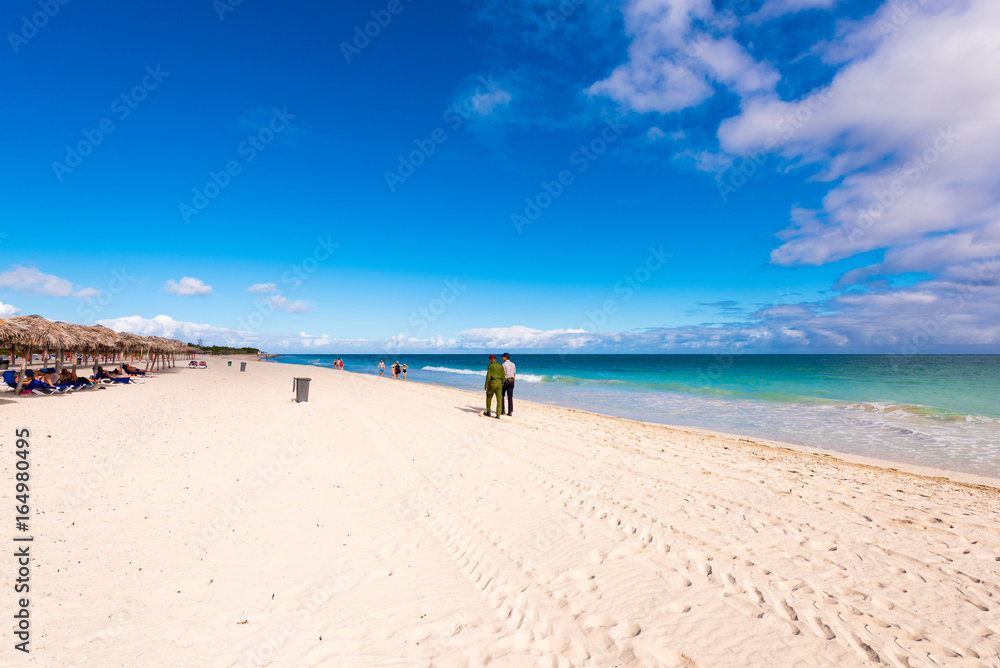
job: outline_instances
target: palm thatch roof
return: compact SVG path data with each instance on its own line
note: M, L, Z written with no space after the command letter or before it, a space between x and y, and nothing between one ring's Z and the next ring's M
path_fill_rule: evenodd
M118 334L109 328L101 325L93 325L89 327L94 334L94 341L98 348L106 350L113 350L117 348L118 338Z
M0 319L0 343L7 345L15 343L21 330L22 326L16 322L9 320Z
M5 321L19 327L11 342L27 348L42 349L63 349L71 347L76 343L76 334L73 326L63 323L50 321L37 315L15 316Z
M117 334L118 340L118 349L125 351L137 351L142 349L145 347L145 343L142 337L128 332L120 332Z

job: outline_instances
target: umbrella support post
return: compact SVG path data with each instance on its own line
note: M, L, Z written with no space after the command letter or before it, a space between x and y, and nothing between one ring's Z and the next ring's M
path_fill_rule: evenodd
M31 354L30 348L26 349L22 348L22 353L21 372L18 379L16 390L16 394L19 396L22 390L27 361L28 356Z

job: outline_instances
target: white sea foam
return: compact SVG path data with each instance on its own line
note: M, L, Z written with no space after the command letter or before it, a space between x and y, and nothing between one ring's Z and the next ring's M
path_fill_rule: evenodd
M456 369L444 367L425 366L421 368L424 371L431 371L471 375L486 376L486 370L476 370Z
M486 370L476 370L458 369L445 367L425 366L421 370L426 371L430 371L468 375L486 376ZM532 374L519 374L516 375L516 379L526 382L537 383L543 382L544 377Z

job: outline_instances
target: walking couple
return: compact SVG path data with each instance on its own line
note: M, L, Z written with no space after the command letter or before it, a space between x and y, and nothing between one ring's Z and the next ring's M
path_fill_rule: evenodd
M514 363L510 361L509 354L505 352L502 356L503 364L497 363L495 354L489 356L490 363L487 369L485 386L486 394L486 408L485 417L490 417L492 400L496 396L497 420L504 412L504 405L506 397L506 415L511 416L513 409L513 393L516 369Z

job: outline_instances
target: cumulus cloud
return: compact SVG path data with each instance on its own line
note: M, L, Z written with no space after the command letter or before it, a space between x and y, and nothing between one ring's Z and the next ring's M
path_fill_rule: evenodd
M777 71L733 41L736 33L745 44L768 35L755 33L762 21L805 10L832 10L839 0L767 0L756 14L740 18L728 11L716 12L709 0L625 0L624 13L630 44L627 60L589 89L591 94L607 96L633 111L669 113L701 104L721 86L740 97L740 112L719 124L718 149L688 148L675 155L703 171L718 172L732 160L768 154L777 155L786 171L797 170L809 179L830 184L820 203L791 207L790 220L769 258L776 266L822 265L877 251L876 261L844 273L833 287L846 291L806 312L770 314L788 322L756 336L755 342L791 342L801 347L894 346L939 323L935 340L947 346L997 341L994 318L984 317L958 294L981 277L1000 251L1000 90L992 74L1000 69L1000 3L989 0L884 2L865 18L837 21L834 37L809 52L831 68L830 83L792 98L779 95ZM661 330L665 343L685 345L681 330ZM900 274L928 277L902 289L893 283ZM982 283L976 298L991 304L994 289ZM742 328L725 326L719 340L730 338Z
M0 302L0 318L7 318L16 315L22 310L12 305Z
M822 264L872 250L888 250L885 265L868 273L920 270L987 257L996 251L1000 213L1000 91L991 73L1000 68L1000 52L991 45L1000 39L1000 4L986 0L971 0L944 8L938 3L909 3L910 13L891 2L827 47L838 59L845 57L841 44L853 45L849 58L822 93L823 102L804 113L800 101L784 101L773 97L751 101L739 115L723 123L718 134L722 147L736 156L763 147L768 140L782 157L820 167L819 178L837 182L806 224L793 224L781 236L784 243L771 254L776 264ZM786 123L798 113L798 123Z
M275 283L261 283L252 285L245 290L248 292L269 294L279 292Z
M253 345L260 339L259 335L252 332L241 332L206 324L180 321L166 315L159 315L153 318L146 318L136 315L109 319L99 320L98 323L116 331L133 333L145 336L157 336L188 341L194 341L200 338L210 341L216 341L220 345L240 346Z
M211 294L213 289L212 286L207 285L200 279L188 277L184 277L178 281L170 279L165 283L164 288L168 293L180 296L201 296Z
M319 336L310 335L303 331L299 333L297 343L303 348L318 348L330 346L334 341L326 334Z
M146 336L158 336L190 342L202 338L207 344L240 347L249 346L272 352L293 352L305 349L329 348L344 351L360 352L377 350L379 343L359 339L337 339L325 334L318 336L302 332L293 335L285 334L271 334L248 331L235 330L208 324L182 321L163 314L150 319L135 315L97 321L103 325L120 332L128 332Z
M70 280L41 272L37 267L26 267L18 265L12 265L9 270L0 274L0 288L40 296L64 298L70 297L83 298L98 296L99 291L92 288L77 288Z
M460 332L463 342L463 347L484 349L495 348L527 349L550 348L580 348L593 341L585 329L572 329L540 330L522 326L511 326L508 327L468 329Z
M274 309L281 310L287 313L303 313L311 309L312 305L303 300L290 300L280 294L278 294L263 300Z
M964 280L937 279L915 286L868 292L849 292L815 303L789 303L789 297L779 298L739 320L732 320L739 310L728 302L713 304L727 320L700 325L654 328L623 332L590 332L582 330L540 330L523 327L475 329L463 331L459 342L448 349L491 350L504 349L546 352L664 352L736 353L749 352L874 352L905 355L935 352L991 352L1000 341L1000 325L993 314L1000 312L1000 261L993 259L978 263Z
M743 97L773 91L780 77L777 71L769 64L756 61L731 35L738 24L733 14L716 12L710 0L628 0L624 8L626 33L631 37L627 62L619 66L607 77L588 87L588 94L609 97L632 111L669 113L698 105L714 94L714 84L726 86Z

